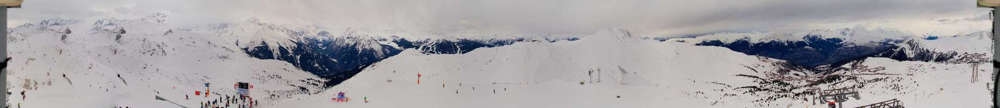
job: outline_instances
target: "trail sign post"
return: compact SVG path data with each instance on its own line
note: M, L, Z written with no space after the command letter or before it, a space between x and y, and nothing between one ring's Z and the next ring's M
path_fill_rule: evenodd
M7 51L7 32L6 28L7 24L7 8L20 8L21 4L22 4L23 0L0 0L0 14L0 26L3 26L4 30L0 30L0 38L3 41L0 41L0 58L8 58ZM5 66L0 72L0 82L0 86L4 93L0 93L0 102L2 102L0 108L8 108L7 99L8 96L6 92L9 92L7 88L7 73ZM1 62L7 62L6 60Z
M992 37L993 61L992 59L993 67L993 79L994 83L993 94L993 108L1000 107L997 103L1000 103L1000 90L997 89L1000 85L996 83L1000 82L1000 61L1000 51L1000 37L1000 33L997 32L1000 31L1000 19L997 18L1000 17L1000 10L996 9L1000 6L1000 0L977 0L977 6L980 7L991 8L993 9L991 13L993 15L992 30Z

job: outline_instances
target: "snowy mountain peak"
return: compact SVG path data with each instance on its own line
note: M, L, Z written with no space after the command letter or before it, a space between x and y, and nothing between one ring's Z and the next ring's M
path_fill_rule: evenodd
M725 47L735 51L744 53L749 55L753 55L774 58L788 61L789 63L816 71L828 71L852 61L863 60L869 57L884 57L904 61L922 61L945 62L952 63L959 62L963 63L976 62L981 62L987 58L977 57L976 60L955 61L955 57L961 53L962 56L982 55L984 52L973 50L937 50L933 48L924 48L925 43L934 44L940 42L936 40L923 40L916 38L907 38L911 36L894 36L890 33L879 32L873 34L891 35L887 37L902 37L902 39L885 38L881 39L864 39L852 38L856 36L870 38L873 33L869 31L859 32L849 29L841 30L840 35L831 36L815 35L818 34L827 34L832 32L812 33L802 36L800 40L779 40L759 41L762 39L766 39L768 35L752 37L744 37L740 38L728 37L730 42L725 42L722 40L705 40L695 45ZM968 46L974 46L985 45L984 43L975 43ZM961 49L975 49L972 47L955 47ZM950 37L953 38L968 38L974 36L964 36L962 37ZM774 35L781 37L789 37L786 35ZM699 39L710 39L707 37L703 37Z

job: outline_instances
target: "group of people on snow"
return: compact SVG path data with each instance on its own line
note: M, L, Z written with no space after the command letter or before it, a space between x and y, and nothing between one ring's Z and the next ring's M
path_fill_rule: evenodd
M259 105L258 101L251 98L247 96L239 96L228 95L224 96L221 96L214 99L201 102L201 107L199 108L228 108L232 107L241 108L254 108L252 107Z
M229 108L233 107L238 108L252 108L259 105L258 101L249 96L249 87L250 89L249 83L241 82L236 83L233 87L239 91L236 95L228 95L216 94L221 95L213 99L201 102L200 101L201 108ZM204 94L206 98L209 97L210 92L209 91L209 83L205 83L206 90ZM195 95L197 96L202 94L201 91L195 91ZM184 96L187 98L187 95Z

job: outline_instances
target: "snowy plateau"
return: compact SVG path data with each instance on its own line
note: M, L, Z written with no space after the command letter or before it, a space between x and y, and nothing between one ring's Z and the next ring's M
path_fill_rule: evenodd
M129 106L135 108L199 107L206 101L237 94L231 84L245 81L254 85L249 94L259 102L257 107L280 108L349 107L420 108L575 108L750 107L826 107L814 99L820 89L855 88L859 97L843 102L843 106L852 107L894 99L909 107L933 107L978 108L991 106L992 77L990 45L988 31L948 36L912 36L884 29L848 28L789 33L752 32L742 33L714 33L673 38L634 36L627 30L613 29L573 36L501 36L497 38L419 38L403 35L388 35L352 31L330 32L321 27L272 24L254 19L230 23L170 26L162 14L136 18L64 19L56 18L27 23L10 28L10 54L13 58L9 68L9 105L30 108L56 108ZM331 100L343 91L351 99L345 103ZM207 89L213 93L207 96L194 94Z

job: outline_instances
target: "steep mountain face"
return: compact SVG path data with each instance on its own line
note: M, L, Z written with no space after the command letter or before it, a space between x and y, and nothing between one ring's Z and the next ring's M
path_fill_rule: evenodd
M245 52L253 57L263 59L273 59L285 61L301 69L312 73L323 78L331 79L325 85L334 85L345 79L349 78L355 74L361 69L372 63L377 62L385 58L398 54L402 50L385 45L380 45L386 47L379 47L368 49L361 47L360 43L348 44L336 44L337 40L343 40L338 38L333 40L325 40L309 39L302 41L295 42L295 46L280 46L275 50L269 49L270 46L265 42L262 42L262 45L250 48L242 48ZM350 40L353 41L368 41L366 40ZM276 53L277 55L271 55Z
M512 44L516 42L524 41L524 38L519 38L515 39L485 40L460 39L456 40L430 40L412 41L405 39L397 39L393 41L402 48L415 48L419 50L425 54L462 54L467 53L478 48L487 48L508 45Z
M10 28L9 43L9 53L12 58L8 70L9 84L11 95L7 104L25 107L57 108L62 107L114 107L119 106L142 107L196 107L202 102L236 94L232 85L238 82L247 82L255 87L249 92L251 96L263 102L282 100L294 95L305 94L323 89L321 85L325 80L285 62L252 58L240 51L240 47L231 43L238 39L226 34L233 30L222 26L192 26L178 27L170 26L159 20L163 16L155 15L148 17L117 19L113 18L103 18L91 20L71 19L47 19ZM201 95L194 94L195 91L202 91ZM211 90L211 95L203 95ZM89 97L82 100L77 97Z
M723 47L746 54L766 57L784 60L796 66L816 71L826 71L843 65L853 61L862 60L871 57L884 57L902 61L921 61L946 62L959 54L955 51L945 52L939 52L924 48L922 48L920 43L915 40L909 39L886 39L876 42L858 42L844 41L845 39L835 37L825 38L819 35L806 35L799 41L779 41L775 40L755 43L746 38L733 41L728 43L718 40L708 40L695 44L702 46L716 46Z
M772 41L756 43L751 43L749 40L743 39L728 43L717 40L706 41L696 44L704 46L719 46L728 48L734 51L741 52L750 55L755 55L780 59L789 61L791 63L806 67L813 68L822 65L832 64L837 65L842 64L846 61L857 59L874 54L883 52L894 47L888 42L881 42L874 45L869 45L861 46L850 43L845 43L841 38L824 38L814 35L803 36L803 41Z
M464 54L479 48L487 48L508 45L525 40L521 38L505 40L501 39L493 40L477 40L469 39L447 40L440 39L434 40L429 39L417 41L411 41L403 38L387 39L364 38L354 37L336 37L331 39L303 38L305 39L294 41L294 45L285 46L279 45L273 45L263 41L257 46L242 48L244 52L253 57L261 59L274 59L287 62L306 71L310 72L328 80L324 85L328 87L336 85L353 76L365 68L372 64L396 55L402 51L408 49L414 49L426 54ZM271 49L275 47L278 49Z
M907 41L893 45L895 47L890 50L885 51L871 56L876 57L883 57L890 58L895 60L908 61L914 61L937 62L948 62L958 57L959 53L955 51L945 52L938 52L928 49L922 47L920 43L914 40L907 40Z

